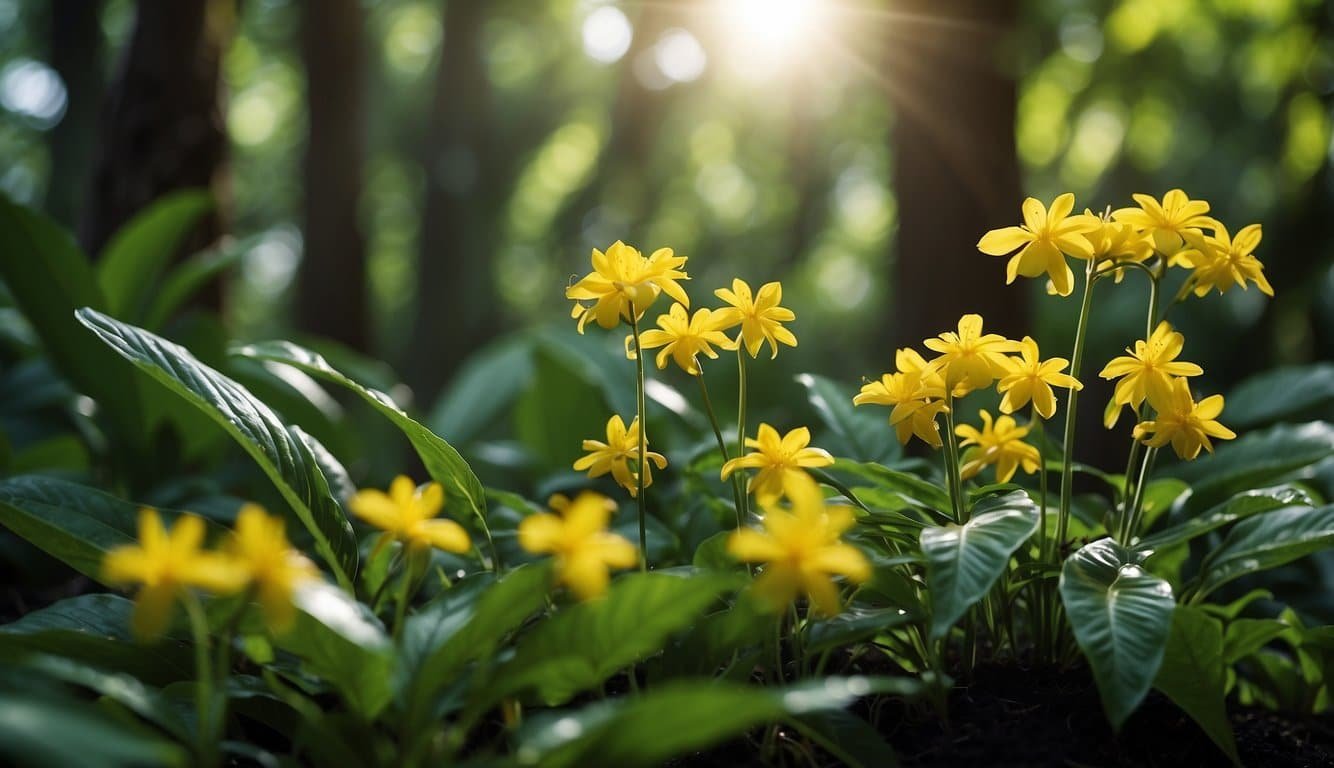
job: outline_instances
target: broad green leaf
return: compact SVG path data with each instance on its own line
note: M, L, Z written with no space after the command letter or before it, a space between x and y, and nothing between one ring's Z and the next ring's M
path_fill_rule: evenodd
M233 352L238 355L290 365L313 376L335 383L352 391L398 427L410 441L433 480L441 484L447 495L446 509L455 517L465 513L475 516L489 539L490 534L486 516L485 490L469 465L450 444L409 416L384 393L365 387L336 370L320 355L290 342L277 341L244 346Z
M861 461L883 463L899 456L901 452L894 430L887 422L887 411L877 408L855 407L852 402L855 392L822 376L807 373L798 375L795 379L806 389L808 400L826 426L842 445L822 445L836 455L846 455Z
M516 336L490 345L468 359L432 409L428 422L434 432L448 435L461 446L476 438L494 423L505 416L533 376L533 345L529 336Z
M110 672L61 656L44 653L31 653L9 656L9 662L26 670L32 670L52 679L87 689L124 707L128 710L162 728L177 739L184 742L189 740L189 726L179 707L159 691L149 687L133 676L122 672Z
M1198 595L1202 597L1231 581L1244 575L1274 568L1334 545L1334 504L1316 509L1304 505L1283 507L1240 522L1229 531L1220 545L1207 554L1200 567Z
M1142 554L1122 547L1110 539L1101 539L1085 546L1065 560L1059 583L1059 590L1076 639L1092 669L1106 715L1117 730L1145 697L1161 665L1172 621L1174 602L1171 585L1142 568Z
M557 768L588 765L632 766L656 766L666 764L671 758L705 748L761 725L779 721L797 721L809 714L841 710L864 696L876 694L913 696L921 691L921 681L897 678L831 677L782 688L765 688L721 682L670 682L639 696L601 701L567 713L556 713L531 720L519 731L516 755L520 764ZM892 752L881 755L878 765L893 764Z
M0 276L11 292L16 303L38 334L49 357L79 391L93 398L109 419L117 437L135 453L128 461L146 455L147 436L144 431L139 389L131 372L116 362L116 357L75 321L74 311L82 306L105 307L107 302L99 289L90 266L71 236L51 221L0 196Z
M1251 428L1281 421L1287 421L1334 417L1334 363L1323 362L1310 365L1277 368L1249 378L1235 388L1227 397L1226 420L1233 428Z
M606 596L562 609L520 639L514 657L502 665L478 693L485 708L494 702L527 689L535 690L539 699L551 706L568 701L573 695L596 685L623 668L661 650L669 635L692 624L735 579L713 574L688 576L660 573L633 573L616 580Z
M740 659L746 652L766 643L771 643L777 617L752 600L743 598L727 609L703 616L682 632L664 650L656 669L664 679L693 676L711 677ZM748 676L750 667L741 670Z
M806 626L803 647L807 654L820 653L829 649L845 646L871 638L890 629L909 623L917 618L901 608L887 608L877 609L853 607L832 618L812 621Z
M109 312L117 316L138 318L161 273L198 221L214 207L211 194L202 188L175 192L158 199L134 217L116 232L98 257L97 280L107 299Z
M1277 619L1259 619L1237 618L1228 622L1225 631L1223 657L1226 664L1231 665L1258 651L1271 641L1279 637L1291 628L1289 624Z
M850 768L895 768L900 764L893 749L878 730L852 711L841 709L829 709L806 713L792 720L794 726L826 751Z
M490 656L506 636L515 630L531 615L545 604L551 572L547 566L533 564L518 567L497 581L488 574L473 576L455 585L411 617L406 624L402 639L403 669L410 678L410 710L420 716L430 715L425 708L432 696L459 676L467 664Z
M1149 535L1137 542L1135 548L1142 550L1161 550L1190 540L1210 531L1231 523L1286 506L1299 505L1309 505L1311 501L1309 494L1298 486L1282 485L1273 487L1242 492L1198 516L1166 529Z
M1213 454L1171 466L1165 473L1191 483L1193 494L1183 502L1183 512L1191 517L1221 502L1241 491L1307 476L1316 464L1334 455L1334 425L1322 421L1297 425L1279 425L1263 431L1250 433L1236 440L1219 445Z
M161 329L171 318L173 314L197 292L223 272L240 262L245 253L259 241L261 235L237 240L229 240L217 248L198 253L181 263L166 275L159 289L154 292L144 316L144 327L153 330Z
M313 537L320 555L330 564L341 584L349 585L358 565L358 550L353 531L340 506L329 493L327 483L306 444L269 407L236 382L197 360L188 350L144 330L120 322L87 308L80 310L77 317L107 345L157 381L210 416L257 462Z
M1226 667L1223 655L1223 632L1222 623L1197 608L1182 606L1175 609L1163 659L1153 686L1165 694L1194 720L1235 765L1240 763L1225 704Z
M942 638L971 606L984 596L1004 571L1011 557L1037 529L1039 518L1038 508L1025 492L1020 491L986 499L975 508L972 516L965 524L926 528L921 531L920 545L927 560L927 582L932 604L931 637Z
M840 458L825 471L848 474L869 482L871 487L893 495L909 506L925 508L942 515L952 507L948 493L942 488L916 475L887 468L878 464L858 462ZM853 488L857 493L862 494L861 489Z
M128 718L120 717L93 703L65 692L31 671L7 668L0 671L0 763L16 766L77 766L91 768L110 766L183 766L187 764L187 755L184 749Z
M133 604L129 599L114 594L88 594L62 600L26 615L11 623L0 625L0 657L7 658L28 652L56 655L106 670L123 672L152 685L164 685L178 680L193 679L194 672L192 647L170 633L150 645L140 644L132 638L129 627Z
M274 636L275 645L299 657L310 670L331 683L354 711L372 719L392 700L395 670L394 648L379 622L366 608L340 589L325 583L313 583L298 589L294 596L298 612L296 625L287 632Z
M606 422L613 413L621 416L626 424L630 424L635 415L631 386L631 405L622 409L610 408L609 382L601 374L579 358L561 353L561 349L549 343L538 345L533 356L533 379L514 404L512 412L515 433L539 470L549 472L565 469L583 454L580 440L605 435ZM655 435L651 429L647 435L652 449ZM633 366L613 366L632 370Z

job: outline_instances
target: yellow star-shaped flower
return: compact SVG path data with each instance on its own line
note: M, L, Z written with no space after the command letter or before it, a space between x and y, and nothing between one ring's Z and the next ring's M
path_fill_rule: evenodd
M1212 226L1214 222L1207 215L1211 207L1207 201L1190 199L1181 189L1173 189L1165 194L1161 202L1147 194L1132 194L1139 207L1120 208L1111 214L1115 221L1128 224L1151 239L1155 250L1165 258L1173 258L1184 246L1183 234L1189 230Z
M703 374L697 358L701 354L713 359L719 357L712 344L731 349L731 340L717 328L710 309L698 309L691 318L683 304L677 303L672 306L668 314L660 315L657 320L658 329L651 329L641 333L641 343L645 351L662 347L656 358L657 368L666 368L669 357L688 374L697 376ZM636 352L633 348L633 335L626 338L627 357L634 359Z
M735 470L749 468L760 470L749 480L747 491L755 495L760 504L772 502L785 493L794 481L807 477L806 469L833 465L833 457L822 449L809 447L810 431L805 426L795 429L782 436L770 425L761 423L756 438L746 438L745 445L756 450L752 453L727 461L721 469L721 479L726 480Z
M1005 375L1008 371L1008 362L1005 353L1015 351L1017 344L998 334L983 334L983 318L976 314L967 314L959 320L957 332L942 333L936 338L924 340L924 345L940 355L930 362L930 369L942 375L945 384L956 398L973 390L989 387L997 377Z
M1133 350L1126 347L1127 355L1116 357L1106 365L1099 375L1104 379L1120 378L1113 393L1112 408L1107 412L1106 423L1109 428L1115 424L1121 407L1128 406L1137 412L1140 405L1146 400L1156 409L1171 402L1173 378L1200 375L1204 370L1197 364L1176 360L1184 345L1184 335L1174 331L1168 323L1161 322L1148 340L1136 340Z
M430 548L456 553L463 553L471 550L471 540L465 529L455 521L447 519L435 519L444 505L443 488L437 483L431 482L419 489L409 477L401 475L393 480L387 494L378 490L361 490L350 499L349 507L354 514L369 524L386 532L389 536L381 541L381 546L391 539L398 540L411 550L420 552Z
M1236 434L1216 420L1224 408L1224 398L1220 395L1213 395L1197 403L1193 400L1187 379L1178 378L1173 381L1168 401L1155 407L1158 411L1155 419L1142 422L1134 427L1134 437L1153 447L1162 447L1170 442L1177 456L1188 461L1197 457L1202 449L1212 452L1213 448L1210 438L1234 439Z
M1037 342L1026 335L1019 345L1020 356L1008 358L1009 371L1001 378L997 390L1004 395L999 409L1006 414L1015 412L1031 401L1037 414L1044 419L1050 419L1056 411L1056 402L1052 387L1082 389L1082 384L1072 377L1061 372L1069 366L1066 359L1057 357L1041 361Z
M538 513L522 519L518 529L518 539L522 549L535 554L551 554L555 556L555 570L558 581L570 587L577 597L584 600L595 598L605 593L609 585L611 568L629 568L637 563L637 548L627 540L606 530L616 505L610 498L586 490L572 501L561 495L551 497L551 506L555 513Z
M1031 424L1020 427L1011 416L1001 416L993 421L991 414L982 409L983 430L979 430L970 425L963 424L956 426L956 435L964 438L959 445L968 447L962 456L961 479L968 479L980 473L985 466L996 465L997 482L1007 483L1021 466L1026 473L1031 474L1039 469L1041 461L1038 449L1022 441L1031 429Z
M1066 254L1078 258L1087 259L1093 256L1092 245L1085 236L1102 226L1098 218L1082 215L1071 216L1075 201L1073 193L1066 193L1057 197L1048 209L1036 198L1026 198L1022 205L1024 225L990 230L977 243L978 250L990 255L1003 256L1018 250L1007 263L1007 284L1013 283L1017 276L1035 277L1047 274L1059 295L1067 296L1073 291L1074 275L1065 259Z
M638 491L637 483L638 475L630 467L630 461L638 461L640 433L640 424L637 416L627 429L620 415L613 415L606 424L606 442L589 439L583 441L582 448L589 453L574 462L573 468L578 471L586 471L591 479L610 473L617 484L629 491L632 496L636 496ZM662 454L646 450L645 458L649 465L644 468L644 484L646 488L652 484L652 464L656 464L660 471L667 466L667 460Z
M283 632L291 627L295 616L295 608L292 599L297 589L303 584L320 579L319 569L306 557L290 545L285 533L283 519L268 515L262 507L248 503L239 511L232 539L228 542L227 551L235 563L244 569L259 601L266 623L274 632Z
M797 346L797 338L781 324L795 320L795 314L789 309L779 306L782 299L782 285L778 282L765 283L753 298L750 286L744 280L734 279L731 290L725 288L715 290L715 295L731 306L714 311L712 317L719 330L727 330L739 324L742 328L739 337L752 357L756 357L762 344L767 340L771 349L771 358L777 358L779 342L793 347Z
M661 293L665 292L676 301L688 307L690 300L678 281L690 278L681 268L688 259L676 256L670 248L659 249L646 258L635 248L618 241L604 251L592 250L593 271L566 290L566 297L575 301L571 314L578 322L578 329L581 334L590 318L604 329L614 328L622 319L628 322L640 318ZM585 306L584 301L593 301L592 306Z

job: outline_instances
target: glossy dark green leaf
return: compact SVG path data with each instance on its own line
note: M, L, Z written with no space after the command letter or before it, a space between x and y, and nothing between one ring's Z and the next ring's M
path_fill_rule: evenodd
M433 432L450 436L460 446L476 438L495 422L504 418L533 375L533 342L526 336L517 336L490 345L468 359L437 402L427 420Z
M1334 418L1334 363L1322 362L1309 365L1277 368L1249 378L1235 388L1226 398L1226 420L1233 428L1252 428L1282 421Z
M850 475L867 482L870 487L892 495L908 506L926 508L943 515L952 507L948 493L942 488L916 475L891 469L878 464L858 462L840 458L826 471ZM860 487L854 487L855 492L862 493Z
M1194 720L1234 764L1240 763L1225 704L1226 669L1223 652L1223 632L1221 622L1195 607L1182 606L1175 609L1163 661L1154 681L1154 687L1165 694Z
M616 579L605 597L563 608L519 640L514 657L501 666L478 694L484 706L524 690L535 690L539 699L550 705L563 703L577 693L597 685L624 667L659 651L671 634L690 625L735 579L715 574L689 576L661 573L633 573Z
M93 398L109 419L118 437L142 459L146 444L139 389L131 371L117 363L116 356L75 320L74 311L82 306L103 307L107 305L87 260L71 237L50 220L20 206L0 194L0 275L22 312L40 338L47 355L80 392Z
M0 524L9 529L52 556L93 579L100 579L102 562L107 550L135 542L137 507L101 491L64 480L40 476L20 476L0 481Z
M1004 571L1011 557L1037 529L1039 518L1037 506L1025 492L1020 491L986 499L975 508L971 517L966 524L926 528L921 531L920 545L927 560L927 582L931 598L932 623L930 633L933 638L943 637L968 609L985 595Z
M1200 595L1206 595L1223 585L1241 576L1274 568L1334 545L1334 505L1317 508L1299 505L1283 507L1242 521L1230 529L1220 545L1209 552L1202 563L1198 577Z
M712 677L721 669L739 663L746 654L767 643L771 644L778 617L767 611L754 600L743 598L727 609L705 615L677 636L664 650L656 670L662 677L670 678L696 676ZM748 676L750 667L740 663L741 669L735 670Z
M157 381L210 416L258 463L314 538L318 553L330 564L342 584L349 585L357 567L358 549L350 524L336 500L329 494L327 484L305 441L284 424L277 414L238 383L199 361L188 350L144 330L121 322L86 307L78 312L79 319L107 345Z
M315 582L298 589L293 598L298 610L297 623L289 631L274 636L274 644L299 657L309 670L332 684L351 708L365 717L373 719L391 701L394 691L396 657L393 646L380 623L367 608L333 585Z
M46 653L28 653L9 656L9 662L22 669L35 671L48 678L84 688L120 705L136 715L156 725L183 743L189 740L191 727L180 706L159 691L149 687L132 675L121 672L109 672L94 666L64 657Z
M886 410L868 407L857 408L852 404L856 389L838 384L822 376L807 373L798 375L795 379L806 389L808 400L825 425L837 440L837 444L820 446L838 455L845 456L861 461L883 463L902 455L894 430L888 423Z
M1224 647L1223 654L1225 663L1231 665L1256 652L1282 635L1291 628L1286 622L1276 619L1261 619L1238 618L1228 621L1224 635Z
M351 391L388 419L404 433L418 454L432 479L441 484L447 495L446 508L454 516L465 514L474 515L489 538L489 529L486 518L485 490L469 465L450 444L409 416L386 394L365 387L334 369L321 355L289 342L276 341L242 347L233 352L238 355L290 365L313 376L332 382Z
M144 316L144 327L153 330L161 329L189 299L211 281L217 278L225 271L239 263L247 251L260 240L261 235L237 240L229 240L219 247L196 254L180 264L167 274L158 290L154 292Z
M921 689L920 681L894 678L832 677L782 688L771 689L720 682L681 682L664 684L641 696L598 702L570 712L532 719L519 733L516 754L519 764L558 768L587 765L650 766L663 765L673 757L698 750L767 723L795 720L809 714L841 710L859 698L875 694L915 696ZM892 764L893 755L887 751L877 764Z
M1296 425L1279 425L1266 430L1249 433L1235 440L1219 444L1212 455L1205 455L1194 461L1173 465L1163 472L1192 484L1193 492L1183 503L1183 513L1191 517L1242 491L1308 476L1316 464L1334 455L1334 425L1322 421Z
M109 312L117 316L137 318L157 284L161 274L197 223L214 206L211 194L202 188L174 192L160 198L142 210L116 232L97 258L97 280L108 301Z
M1285 506L1311 504L1310 495L1302 488L1290 484L1242 492L1197 516L1158 532L1148 535L1136 543L1136 548L1144 550L1161 550L1190 540L1207 532L1232 523Z
M812 654L866 640L890 629L910 623L917 618L902 608L864 608L852 607L832 618L811 621L806 628L803 646L806 653Z
M1085 546L1065 560L1058 587L1076 638L1093 672L1105 711L1113 727L1118 729L1146 695L1161 665L1171 627L1175 602L1170 584L1146 571L1142 565L1142 554L1122 547L1110 539L1101 539Z

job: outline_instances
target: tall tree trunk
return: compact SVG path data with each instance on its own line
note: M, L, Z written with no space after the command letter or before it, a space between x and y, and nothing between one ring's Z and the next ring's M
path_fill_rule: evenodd
M497 301L493 278L493 226L497 213L493 204L490 142L487 137L490 92L482 57L481 28L488 3L483 0L449 0L445 2L443 47L421 160L427 181L419 245L418 294L414 313L408 379L420 399L430 398L439 391L469 354L497 332Z
M154 200L171 191L187 188L212 188L216 198L222 186L227 144L221 104L220 58L235 25L235 0L138 0L134 31L103 109L100 139L87 201L80 226L80 240L86 251L96 255L120 226ZM189 253L213 243L224 230L220 205L184 244L182 253ZM221 305L221 289L216 285L204 301L213 306Z
M302 53L305 68L308 115L308 140L305 159L304 252L297 283L297 324L302 330L325 336L360 351L368 351L369 325L366 279L365 238L357 206L362 188L365 121L363 14L359 0L303 0Z
M899 0L886 55L886 81L894 111L892 147L894 189L898 199L897 297L887 335L899 345L919 343L921 339L955 327L960 314L976 312L985 316L987 329L1016 335L1027 328L1027 292L1019 287L1005 288L1005 260L980 254L975 245L985 230L1018 222L1022 197L1015 142L1016 84L1011 74L1003 71L998 47L1015 25L1018 0Z
M104 41L101 25L102 0L52 0L49 10L50 64L66 85L68 102L65 114L50 134L51 172L45 207L55 219L71 228L77 226L79 212L93 158L93 143L97 122L97 113L103 90L102 64Z

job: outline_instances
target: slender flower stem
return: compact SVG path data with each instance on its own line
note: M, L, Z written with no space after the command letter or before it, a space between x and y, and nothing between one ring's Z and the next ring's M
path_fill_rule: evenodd
M1036 404L1033 404L1030 419L1030 423L1037 432L1038 446L1040 458L1039 467L1040 504L1039 546L1040 559L1045 560L1047 545L1047 516L1048 484L1046 463L1047 449L1047 443L1044 423L1037 411Z
M1151 446L1146 449L1140 471L1133 502L1131 505L1127 523L1122 539L1122 544L1127 546L1131 544L1140 523L1145 490L1158 449Z
M724 462L731 460L713 407L702 371L696 378L699 382L704 405ZM743 527L742 494L740 489L738 473L734 473L730 479L734 500L737 528Z
M645 486L647 443L646 434L647 430L646 417L645 375L640 333L638 313L632 301L630 307L631 324L635 350L636 376L637 417L639 424L637 491L636 497L638 509L640 555L640 571L647 571L646 503Z
M738 401L737 456L745 455L745 444L747 425L747 393L748 385L744 346L739 342L737 348L738 370ZM749 500L747 494L743 492L740 494L741 500L740 514L743 521L749 518ZM734 475L739 488L742 480L740 476Z
M952 394L947 394L945 414L947 436L945 436L947 478L950 486L950 493L953 509L953 518L956 523L961 524L966 522L964 513L965 505L962 496L962 481L958 446L955 440L954 406Z
M197 743L199 766L212 766L218 764L217 744L214 723L214 678L210 655L210 638L207 617L199 600L192 592L184 591L182 600L189 618L195 651L196 673Z
M1053 545L1053 562L1059 560L1060 551L1066 540L1073 490L1073 454L1078 394L1079 390L1072 387L1069 391L1063 441L1062 480L1057 535ZM1078 319L1070 372L1071 376L1077 380L1080 375L1094 284L1094 262L1090 259L1086 270L1084 291Z

